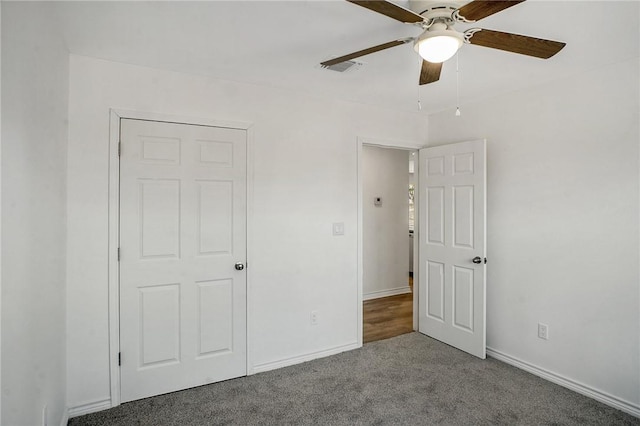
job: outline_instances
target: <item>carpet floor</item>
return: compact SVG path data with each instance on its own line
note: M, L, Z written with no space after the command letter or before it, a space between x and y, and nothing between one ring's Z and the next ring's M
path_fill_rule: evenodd
M415 332L372 343L359 349L293 366L245 377L123 404L115 408L70 419L69 425L389 425L640 425L639 419L491 358L481 360Z

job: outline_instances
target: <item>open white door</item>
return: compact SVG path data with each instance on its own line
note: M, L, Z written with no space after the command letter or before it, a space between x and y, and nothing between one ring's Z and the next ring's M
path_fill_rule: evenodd
M483 140L420 149L419 235L420 263L419 294L419 332L481 358L486 358L486 293L485 289L486 271L486 189L486 146Z
M244 268L246 253L246 130L128 119L121 120L120 202L120 328L121 370L121 398L123 402L246 375L246 272Z

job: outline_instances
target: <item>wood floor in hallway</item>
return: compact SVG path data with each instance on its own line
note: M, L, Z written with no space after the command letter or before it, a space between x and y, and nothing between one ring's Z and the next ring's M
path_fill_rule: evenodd
M399 295L369 300L363 302L363 343L386 339L413 331L413 292Z

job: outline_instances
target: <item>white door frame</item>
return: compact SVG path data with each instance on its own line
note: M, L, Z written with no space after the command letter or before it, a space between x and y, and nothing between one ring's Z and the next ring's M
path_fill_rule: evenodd
M120 184L119 171L119 151L120 119L135 119L229 128L247 131L247 209L246 213L247 249L246 257L247 271L247 284L246 299L247 307L251 306L251 275L248 268L251 257L251 248L250 241L252 225L253 199L253 172L254 168L252 143L253 139L252 123L180 116L147 112L116 109L110 109L109 146L108 199L109 208L108 217L108 265L109 359L111 408L120 405L121 399L119 356L120 349L119 294L119 271L118 254L119 232L119 188ZM252 373L251 352L250 348L252 324L251 319L251 310L247 308L247 375Z
M363 345L363 188L362 155L363 146L366 145L379 147L405 150L409 151L416 150L416 151L427 146L422 143L407 141L401 141L363 137L357 137L357 144L357 261L357 290L358 294L357 299L357 334L359 347ZM415 284L419 278L419 224L417 219L414 223L414 254L413 275L414 279L413 294L413 329L418 330L418 303L419 297L417 285ZM419 212L418 186L419 180L419 163L417 160L414 164L415 197L414 202L414 211L415 217L418 218ZM407 174L408 172L408 161L407 163Z

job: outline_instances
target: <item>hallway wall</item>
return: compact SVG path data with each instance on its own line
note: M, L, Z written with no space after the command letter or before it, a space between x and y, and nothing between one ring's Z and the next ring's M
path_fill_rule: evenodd
M409 262L408 190L409 180L409 151L364 145L362 150L363 184L363 296L364 300L410 292L408 284ZM375 197L379 197L383 200L380 206L374 204Z

